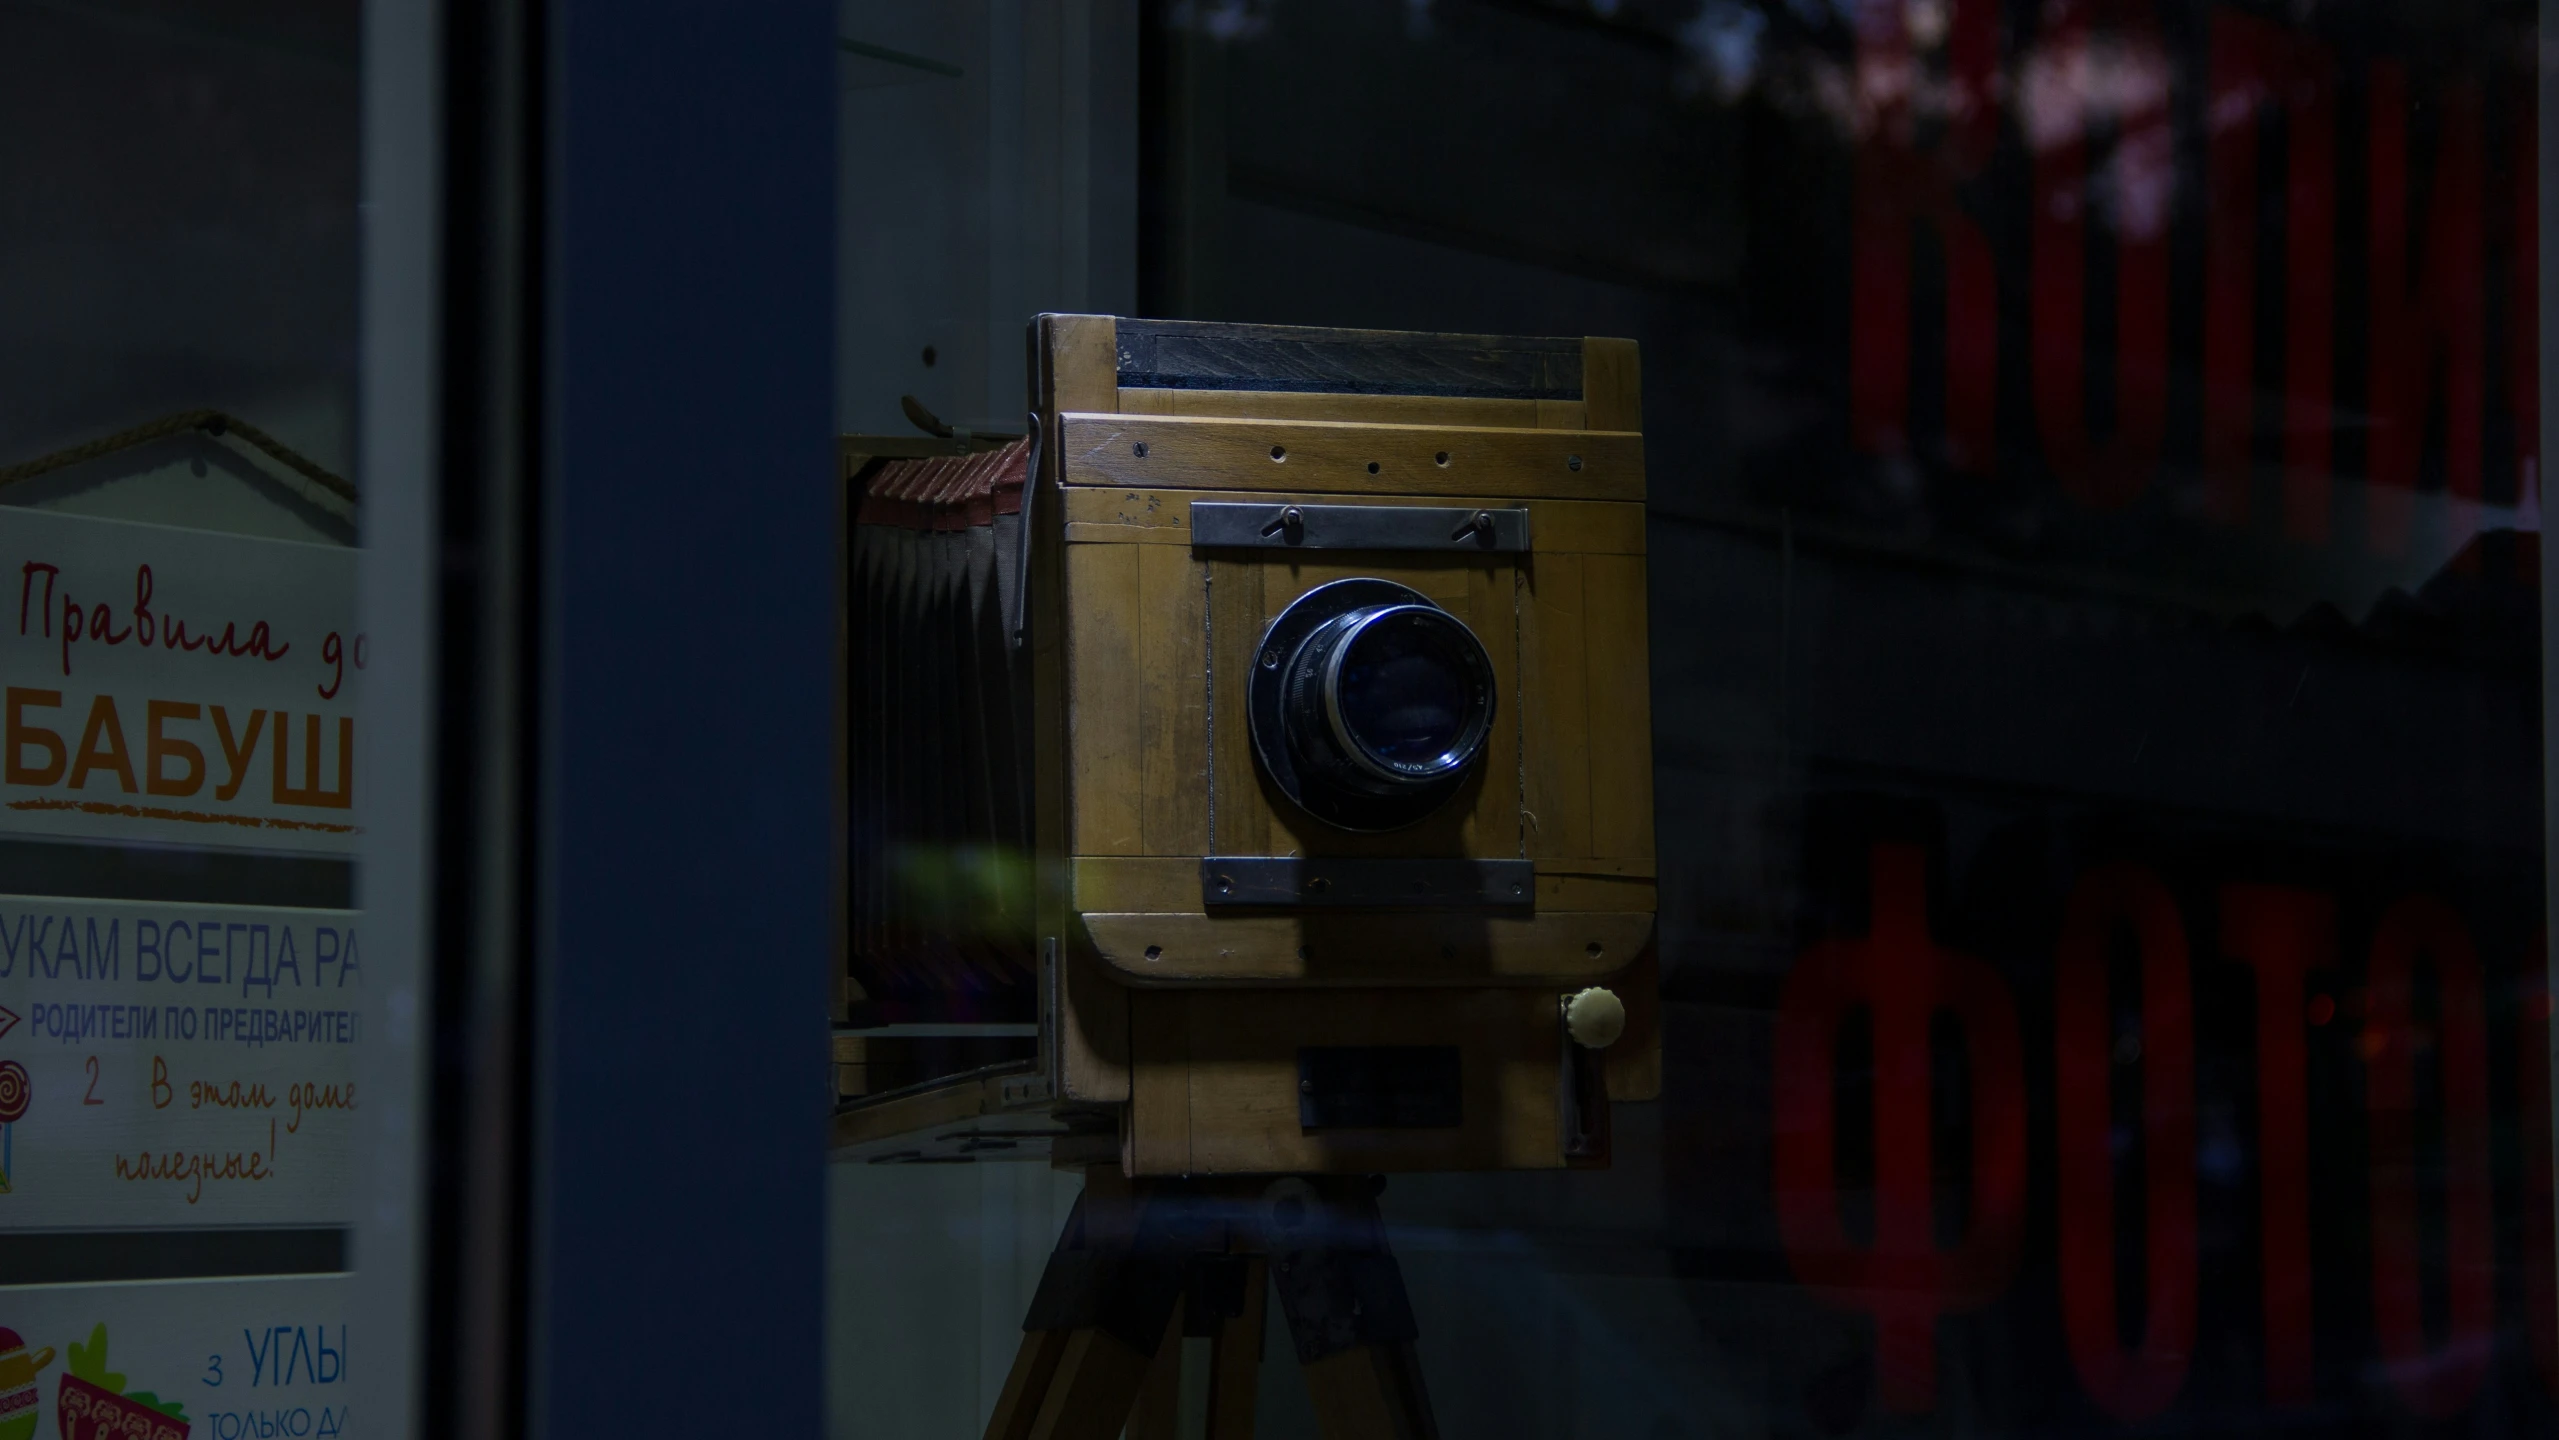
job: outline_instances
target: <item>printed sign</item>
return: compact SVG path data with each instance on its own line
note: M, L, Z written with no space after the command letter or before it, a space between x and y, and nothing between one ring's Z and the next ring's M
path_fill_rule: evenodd
M361 1102L355 1081L365 987L358 914L340 911L0 897L0 1228L309 1223L341 1223L349 1217L348 1178Z
M144 1285L89 1285L23 1289L0 1287L0 1440L30 1440L39 1434L73 1440L241 1440L245 1438L362 1436L348 1401L351 1291L346 1277L330 1276Z
M0 829L89 838L349 853L355 849L358 737L353 682L367 660L365 638L354 629L355 550L7 508L0 512L0 575L15 581L15 614L1 629Z

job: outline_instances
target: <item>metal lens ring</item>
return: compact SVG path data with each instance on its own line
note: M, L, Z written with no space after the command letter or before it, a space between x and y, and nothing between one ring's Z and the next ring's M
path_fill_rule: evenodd
M1363 609L1346 618L1340 637L1325 656L1322 691L1330 733L1342 752L1374 778L1396 787L1435 781L1463 771L1480 755L1490 731L1494 699L1491 664L1480 642L1460 620L1434 605L1403 605Z
M1299 597L1265 632L1247 694L1252 739L1265 771L1283 793L1315 817L1344 828L1377 832L1411 824L1443 805L1475 770L1493 725L1496 683L1490 658L1465 623L1408 587L1375 578L1334 582Z

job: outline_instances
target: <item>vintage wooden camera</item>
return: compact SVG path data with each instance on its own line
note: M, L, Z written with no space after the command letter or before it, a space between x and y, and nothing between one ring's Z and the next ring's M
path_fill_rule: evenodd
M837 1144L872 1159L1041 1154L1145 1177L1540 1168L1607 1163L1610 1099L1649 1099L1659 1088L1643 472L1636 347L1629 341L1369 332L1045 315L1031 327L1031 433L847 444L847 991Z

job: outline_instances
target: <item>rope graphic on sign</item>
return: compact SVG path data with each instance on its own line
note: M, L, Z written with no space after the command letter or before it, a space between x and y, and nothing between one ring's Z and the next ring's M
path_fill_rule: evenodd
M359 498L355 485L316 463L256 426L218 410L206 408L179 412L17 464L0 467L0 488L147 443L194 431L216 438L235 438L349 503Z

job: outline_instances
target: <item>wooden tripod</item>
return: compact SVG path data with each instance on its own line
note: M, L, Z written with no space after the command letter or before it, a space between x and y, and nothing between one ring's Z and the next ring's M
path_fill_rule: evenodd
M1381 1181L1360 1175L1231 1181L1127 1181L1112 1166L1094 1169L1048 1263L1024 1326L1026 1333L987 1428L987 1440L1117 1440L1172 1440L1178 1415L1184 1337L1209 1340L1207 1433L1211 1440L1251 1440L1268 1285L1275 1285L1323 1433L1330 1440L1435 1440L1438 1434L1412 1347L1418 1329L1375 1202Z

